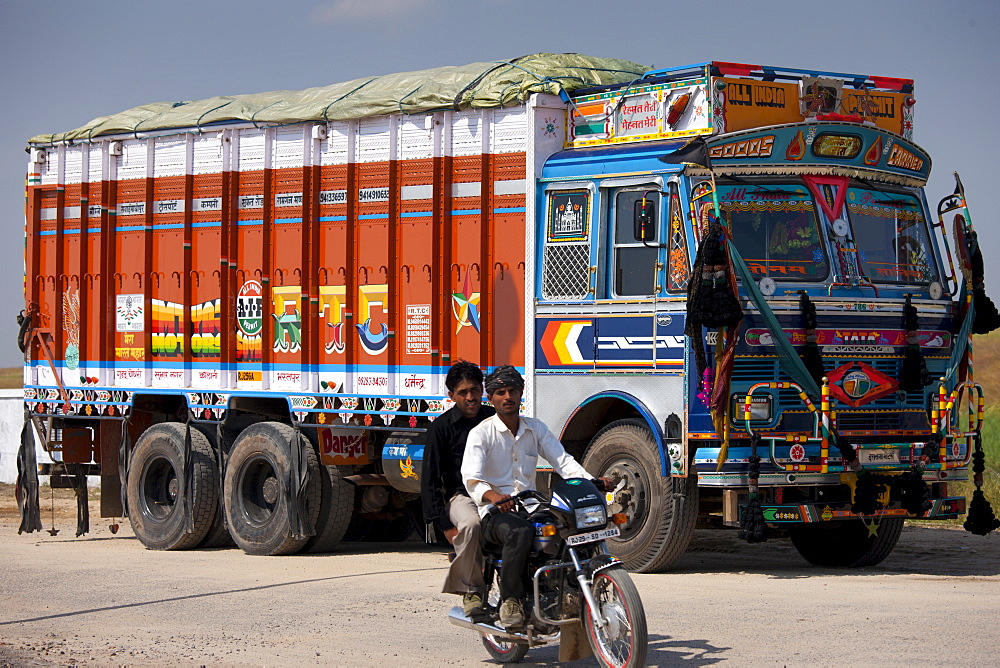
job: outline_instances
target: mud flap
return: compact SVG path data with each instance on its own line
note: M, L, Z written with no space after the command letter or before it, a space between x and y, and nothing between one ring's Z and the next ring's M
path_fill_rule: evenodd
M40 531L44 528L40 519L38 472L36 457L35 441L29 414L25 411L24 425L22 429L20 447L17 454L17 474L15 490L15 494L21 520L18 533Z
M129 512L127 494L128 477L130 460L131 447L128 418L122 421L120 446L118 453L119 478L121 482L119 492L123 517L129 517Z
M76 496L77 504L77 525L76 538L88 533L90 529L87 474L81 471L75 474L74 478L73 487Z
M314 536L316 532L309 517L306 489L309 477L308 462L301 449L303 447L311 447L308 440L302 437L297 425L293 423L293 431L289 445L290 463L286 488L288 492L290 530L294 539L301 540Z
M593 652L581 621L571 623L560 626L559 662L574 661L592 656Z

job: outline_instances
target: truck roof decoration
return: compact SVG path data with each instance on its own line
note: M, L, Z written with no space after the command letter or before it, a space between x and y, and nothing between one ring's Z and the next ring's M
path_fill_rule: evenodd
M716 61L647 72L641 79L598 89L577 90L571 97L570 129L566 145L572 148L722 134L768 126L817 121L837 121L857 124L891 132L912 142L913 120L913 80L906 79L720 62Z
M642 77L647 67L626 60L573 54L540 53L504 61L483 62L362 78L342 83L296 91L275 91L255 94L220 96L194 101L152 103L93 120L83 126L67 132L37 135L29 141L34 144L86 141L100 136L195 128L226 122L250 122L258 124L341 121L395 113L427 113L436 111L505 106L524 102L534 93L558 94L584 88L624 84Z

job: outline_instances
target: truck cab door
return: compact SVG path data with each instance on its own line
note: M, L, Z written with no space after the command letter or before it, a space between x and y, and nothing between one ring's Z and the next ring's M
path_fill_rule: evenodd
M656 318L656 297L663 292L663 237L661 184L656 182L631 182L626 185L616 181L603 183L601 190L604 209L602 238L606 240L598 272L599 279L595 305L596 353L595 366L607 369L648 369L656 366L658 340Z

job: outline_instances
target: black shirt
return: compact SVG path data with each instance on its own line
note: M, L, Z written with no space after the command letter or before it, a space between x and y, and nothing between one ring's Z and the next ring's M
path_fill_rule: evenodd
M441 532L454 528L446 510L446 503L457 493L468 495L461 477L461 467L466 443L469 432L482 421L496 413L491 406L483 405L475 418L465 418L458 407L454 406L432 422L427 432L421 474L423 515L426 523L433 523Z

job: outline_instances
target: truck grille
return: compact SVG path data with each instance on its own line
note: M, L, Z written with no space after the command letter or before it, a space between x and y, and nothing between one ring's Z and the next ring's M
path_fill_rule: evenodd
M734 392L743 389L750 384L772 380L791 381L789 377L782 372L777 357L737 357L732 379ZM864 410L889 409L926 409L928 405L926 396L924 392L899 394L894 393L864 405ZM902 361L901 358L855 358L866 363L892 378L899 378ZM803 405L796 390L778 390L777 395L779 410L792 409L801 409ZM926 359L932 377L939 377L948 361L944 359ZM851 360L844 358L831 358L824 358L825 366L830 370ZM878 427L866 426L857 429L891 429L899 427ZM848 411L838 410L838 414L845 417L851 413ZM865 413L863 419L870 422L872 414ZM863 415L858 415L851 418L861 420ZM883 416L884 421L888 422L888 416ZM845 405L838 409L846 409Z

